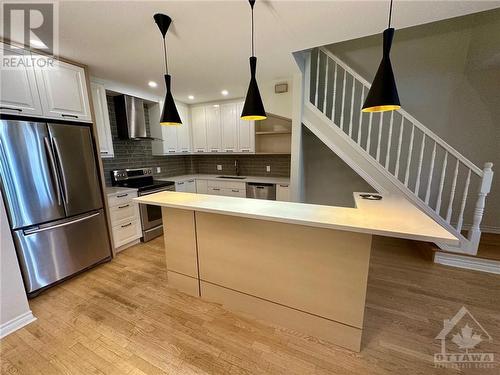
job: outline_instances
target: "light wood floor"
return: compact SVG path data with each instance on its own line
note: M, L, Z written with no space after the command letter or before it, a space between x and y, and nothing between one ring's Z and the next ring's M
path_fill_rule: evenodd
M371 262L362 352L354 353L294 332L287 331L228 312L217 305L184 295L166 287L164 256L162 238L124 251L114 260L62 284L31 301L32 310L39 320L1 340L1 368L2 374L202 374L464 374L500 374L500 276L450 268L429 263L422 258L409 241L375 238ZM481 349L495 353L497 369L473 370L437 369L433 367L433 354L441 348L434 338L442 328L443 319L451 318L464 304L494 339L492 343L481 343Z

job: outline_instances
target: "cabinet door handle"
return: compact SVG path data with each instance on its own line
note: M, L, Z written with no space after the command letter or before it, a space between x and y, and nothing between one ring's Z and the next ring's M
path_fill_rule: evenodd
M213 153L220 151L216 149L212 149L211 152L215 152Z
M188 183L192 183L196 180L192 179L194 180L189 180Z
M76 115L62 114L61 115L62 117L73 118L78 118L80 117Z
M102 151L99 153L103 154L107 154L110 152L106 151Z
M126 194L120 194L115 197L120 198L128 196L128 193L124 193Z
M220 189L218 188L212 188L212 190L216 191L220 191Z
M3 107L0 107L0 110L9 110L13 111L22 112L23 110L19 108L15 108L5 107L1 106Z
M233 152L233 149L227 149L224 151L229 152Z
M250 152L250 150L248 149L242 149L241 152Z
M287 187L290 185L287 185L279 184L280 187Z
M232 189L232 192L239 192L239 190L237 189Z
M176 184L181 185L185 184L183 183L185 182L179 182Z
M124 228L132 225L132 223L127 223L129 224L121 225L122 228Z
M122 209L131 206L128 204L122 206L118 206L119 209Z

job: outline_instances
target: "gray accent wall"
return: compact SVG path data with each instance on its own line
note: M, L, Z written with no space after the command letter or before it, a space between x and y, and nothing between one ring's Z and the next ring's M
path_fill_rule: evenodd
M302 125L302 139L304 171L304 191L305 203L309 203L336 206L355 207L354 203L353 192L377 192L366 182L306 127Z
M257 176L286 177L290 176L290 155L205 155L171 156L153 156L151 141L147 140L118 140L114 103L112 97L108 95L107 100L114 151L114 158L102 158L103 163L106 185L111 185L110 171L117 169L151 167L161 167L161 173L154 173L158 177L167 177L188 174L204 173L209 174L235 174L234 161L238 160L241 175ZM150 135L148 113L145 109L147 134ZM217 164L222 165L222 171L217 171ZM266 172L266 166L271 166L271 172Z
M500 230L500 31L500 9L404 29L396 30L391 56L401 101L403 108L470 160L482 169L485 162L493 162L496 171L491 192L487 199L485 214L483 220L483 229ZM326 46L336 55L370 82L373 78L381 58L382 34ZM477 186L471 186L467 211L471 212L477 198ZM462 197L461 192L457 192L457 197Z

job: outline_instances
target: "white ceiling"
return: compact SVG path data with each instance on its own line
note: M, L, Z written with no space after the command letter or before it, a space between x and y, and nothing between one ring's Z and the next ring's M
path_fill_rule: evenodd
M229 1L61 1L59 7L59 52L62 56L88 65L93 76L123 84L136 90L160 97L164 94L163 73L164 68L161 36L151 16L159 11L173 17L173 25L167 36L170 72L173 77L173 91L176 99L187 102L190 94L196 97L195 102L221 99L220 90L227 89L230 93L229 97L241 97L245 94L249 77L248 58L250 54L250 9L247 0ZM255 7L256 39L256 51L258 58L258 79L264 82L293 76L295 67L290 52L379 33L387 26L388 1L284 1L258 0ZM401 28L499 7L500 1L395 1L393 16L393 27ZM149 88L147 84L151 79L159 83L156 89Z

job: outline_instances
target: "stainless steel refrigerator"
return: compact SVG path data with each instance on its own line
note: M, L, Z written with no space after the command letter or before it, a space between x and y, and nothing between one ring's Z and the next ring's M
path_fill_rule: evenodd
M110 258L111 252L94 152L94 145L88 125L75 125L9 120L0 120L0 165L1 185L26 289L30 296L35 295L44 288L65 278Z

